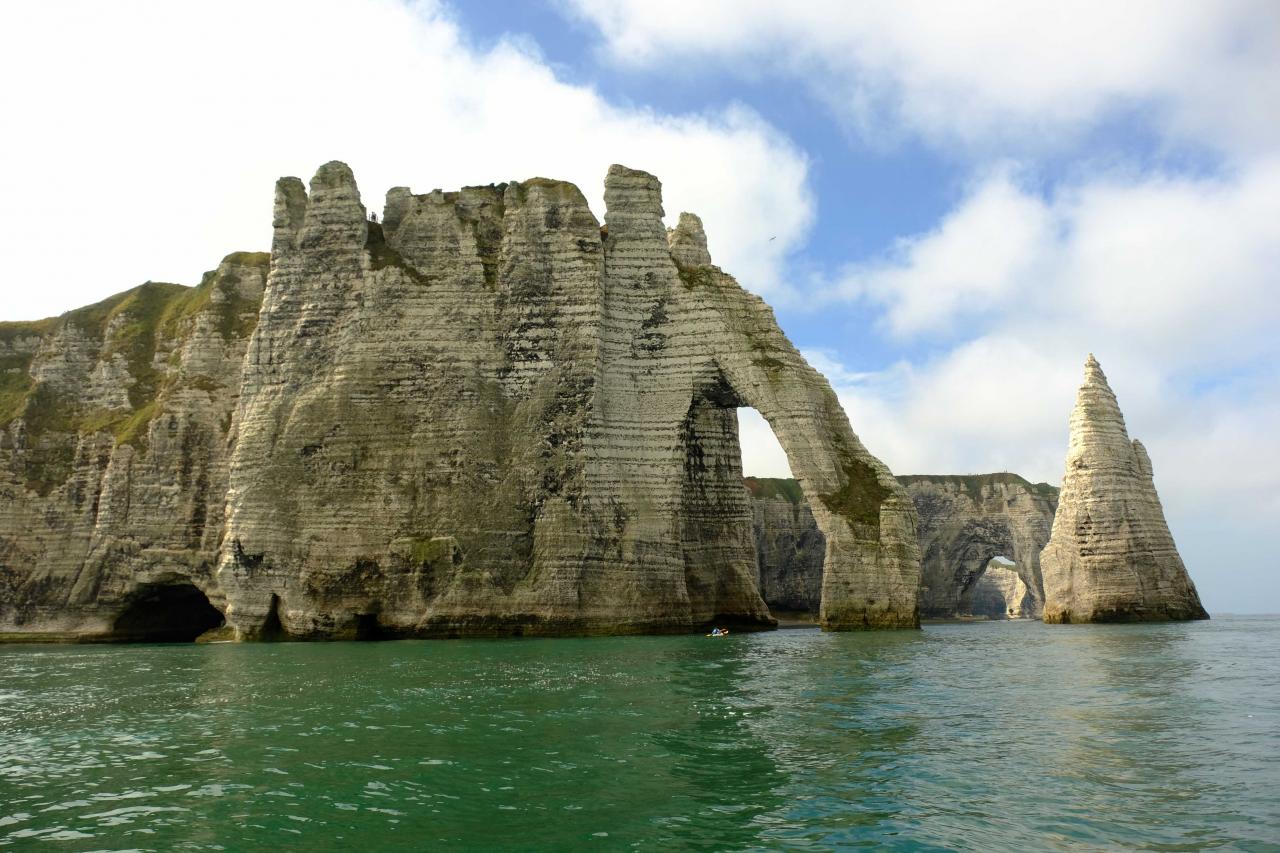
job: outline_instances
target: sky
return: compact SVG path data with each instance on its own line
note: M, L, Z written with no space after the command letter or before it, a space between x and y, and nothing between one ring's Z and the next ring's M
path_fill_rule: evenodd
M1237 0L885 2L722 0L492 0L290 0L193 4L143 1L7 4L0 13L0 156L0 249L6 262L0 320L51 316L152 279L193 284L227 252L268 248L273 184L280 175L307 177L331 158L349 162L371 209L396 184L422 191L543 176L575 181L601 217L604 173L616 161L660 176L669 221L686 209L703 216L714 261L771 303L786 334L833 383L861 440L897 473L1016 472L1034 481L1061 482L1070 412L1088 352L1098 356L1119 398L1131 434L1148 446L1172 533L1210 612L1280 612L1280 565L1269 539L1280 520L1280 3ZM787 461L758 414L742 414L744 467L751 475L786 476Z

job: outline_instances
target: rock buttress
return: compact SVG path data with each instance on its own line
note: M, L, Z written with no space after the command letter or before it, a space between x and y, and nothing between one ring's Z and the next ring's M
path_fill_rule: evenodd
M1070 437L1062 488L1051 536L1041 558L1045 594L1044 621L1054 623L1156 621L1208 618L1170 534L1154 484L1150 459L1140 443L1129 439L1119 405L1097 361L1090 355L1085 366L1085 375L1070 422Z
M0 323L0 583L0 634L15 639L120 639L117 621L135 600L166 588L193 587L221 603L212 575L221 538L227 479L227 436L240 385L240 369L250 332L256 322L270 258L264 254L231 254L195 288L151 282L83 309L37 323Z

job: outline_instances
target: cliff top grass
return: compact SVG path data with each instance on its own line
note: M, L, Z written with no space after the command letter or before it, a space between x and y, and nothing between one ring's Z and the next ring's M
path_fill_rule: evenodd
M782 499L794 504L801 504L804 500L802 490L797 480L789 478L762 478L749 476L744 478L744 483L753 498L768 499Z
M227 341L248 337L256 324L259 301L240 295L236 273L210 271L196 287L152 281L57 317L31 322L0 323L0 427L23 416L32 446L40 446L40 438L49 433L76 433L111 432L117 444L131 444L139 448L145 443L148 425L161 410L160 400L167 376L157 364L157 353L163 342L177 348L189 332L193 318L215 307L217 328ZM122 357L133 382L128 389L129 407L116 409L84 409L78 401L49 388L37 386L30 374L37 346L30 346L19 352L11 345L25 337L49 338L70 327L101 343L100 358ZM270 263L270 254L239 252L226 256L224 264L265 268ZM48 477L36 473L37 486L57 474L50 471ZM214 305L214 289L221 289L221 299Z
M900 475L895 478L905 486L915 483L937 483L959 485L965 493L976 500L985 486L993 484L1005 484L1020 485L1039 497L1056 498L1059 489L1047 483L1032 483L1019 475L1009 472L996 472L998 473L955 475Z
M36 341L42 339L52 327L53 320L0 322L0 424L7 424L19 415L33 384L30 374L30 369L37 347Z

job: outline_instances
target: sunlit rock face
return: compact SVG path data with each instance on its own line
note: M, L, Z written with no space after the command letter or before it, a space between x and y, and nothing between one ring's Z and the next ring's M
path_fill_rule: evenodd
M280 183L272 274L247 359L230 475L226 539L218 574L232 624L249 637L274 618L294 636L343 636L364 620L393 635L679 631L716 621L766 627L773 622L757 590L749 505L743 492L735 409L750 404L768 418L796 467L828 543L822 621L830 628L914 626L917 579L912 506L885 467L862 448L828 384L785 339L765 304L711 264L700 221L688 214L668 233L656 177L615 165L606 177L603 230L576 186L550 179L417 195L400 188L389 193L381 229L368 223L351 172L336 162L321 168L307 195L296 180Z
M213 574L222 537L231 425L247 343L256 322L269 266L267 254L238 253L228 257L195 288L151 282L58 318L30 323L0 323L0 637L164 639L214 626L223 619L209 602L222 603ZM138 609L149 601L156 610L196 615L177 624L150 619Z
M1044 621L1058 623L1184 620L1208 618L1170 534L1155 487L1150 457L1139 441L1130 441L1118 403L1098 362L1091 354L1085 364L1085 375L1070 422L1070 435L1061 495L1050 538L1042 557L1045 594Z
M1012 473L980 475L906 475L898 478L912 499L919 519L917 533L921 563L920 612L925 618L951 618L970 614L976 587L994 558L1007 557L1026 594L1015 608L1020 615L1039 617L1043 595L1040 574L1040 553L1049 538L1057 500L1057 489L1046 484L1033 484ZM752 499L759 566L757 573L762 594L772 610L817 612L825 547L796 481L747 477L746 485Z
M617 165L606 176L604 228L572 184L543 179L419 195L400 187L388 193L381 224L370 222L351 170L337 162L323 166L309 185L289 177L277 183L272 254L267 256L231 257L201 291L157 285L51 322L0 326L5 361L0 482L0 632L78 636L171 631L152 610L179 601L202 627L210 620L203 599L227 619L221 637L316 638L681 631L714 622L766 628L774 623L759 593L751 505L743 488L735 408L750 404L769 420L788 455L825 545L819 612L828 629L915 627L919 578L913 507L904 490L855 437L831 388L785 338L765 304L712 264L700 220L687 213L666 230L658 179Z

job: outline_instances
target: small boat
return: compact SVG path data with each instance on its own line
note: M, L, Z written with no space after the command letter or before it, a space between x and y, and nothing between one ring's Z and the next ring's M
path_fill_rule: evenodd
M724 637L729 635L729 630L725 629L704 635L707 637Z

